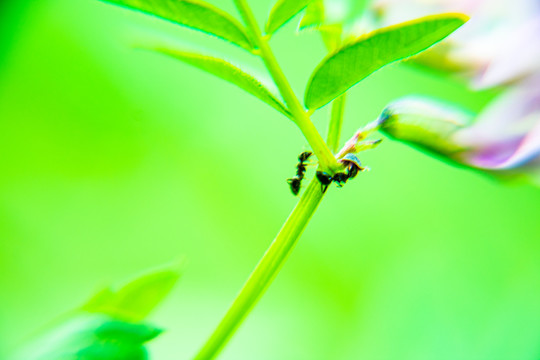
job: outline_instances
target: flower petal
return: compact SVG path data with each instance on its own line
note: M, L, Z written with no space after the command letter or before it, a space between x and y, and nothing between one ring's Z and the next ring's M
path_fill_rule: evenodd
M540 76L511 90L494 100L480 115L474 125L459 132L456 136L456 141L466 147L471 149L464 156L464 161L475 167L493 169L505 169L522 165L538 156L540 145L540 138L538 134L538 127L540 123Z
M471 20L453 35L451 51L441 51L439 55L444 63L459 65L453 71L470 79L473 86L478 89L482 89L515 83L530 75L540 72L540 48L537 44L540 31L540 2L536 0L466 0L375 0L372 9L379 15L383 24L394 23L430 13L445 11L457 11L471 16ZM434 47L433 52L437 52L441 45ZM429 62L420 62L429 67Z
M537 124L531 132L525 136L523 140L516 149L513 155L509 158L503 163L499 165L498 169L509 169L514 168L525 165L540 156L540 113L537 113Z
M498 37L498 51L493 55L489 62L485 71L478 76L474 84L476 88L482 89L496 86L500 84L507 84L531 74L540 71L540 46L538 46L538 37L540 33L540 15L538 17L516 25Z

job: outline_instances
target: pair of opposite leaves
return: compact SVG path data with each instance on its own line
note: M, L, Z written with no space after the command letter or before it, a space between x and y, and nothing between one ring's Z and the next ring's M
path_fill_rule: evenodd
M329 103L375 71L386 65L420 53L449 35L465 23L468 19L464 14L447 13L424 17L419 19L379 29L361 36L337 49L325 57L315 69L308 82L305 93L305 107L310 110L315 110ZM104 1L146 13L223 39L252 52L256 49L256 45L243 25L228 13L200 0L104 0ZM159 48L155 50L169 55L215 75L236 85L268 104L289 118L293 118L286 106L259 81L232 64L221 59L195 53L170 49ZM271 35L315 0L278 0L272 9L265 27L265 33Z

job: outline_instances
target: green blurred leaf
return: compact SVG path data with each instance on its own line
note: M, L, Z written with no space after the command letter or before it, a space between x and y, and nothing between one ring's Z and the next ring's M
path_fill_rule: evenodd
M18 350L11 359L16 360L102 360L126 360L147 359L145 343L161 334L161 330L145 324L120 321L103 314L78 314L70 317L61 323L49 328L38 337L33 339Z
M82 307L82 310L93 312L92 309L97 309L107 305L114 301L115 293L111 288L104 288L91 297Z
M82 360L142 360L148 358L146 350L142 344L153 339L161 334L162 330L143 324L137 324L114 320L105 322L94 330L95 338L90 345L82 349L77 352L77 359Z
M110 341L106 341L102 342L97 342L77 352L75 356L75 360L144 360L148 359L147 351L143 346L139 345L127 344Z
M103 1L143 12L197 30L213 35L251 51L254 47L247 34L244 28L234 17L222 10L208 3L198 0L103 0Z
M290 113L284 105L259 81L235 66L221 59L194 53L168 49L157 49L155 50L173 57L196 67L232 83L258 98L274 108L289 118L291 117Z
M137 322L143 319L166 297L180 277L180 272L176 269L169 269L147 274L129 283L115 292L109 289L103 290L93 297L81 309L93 313L99 313L106 314L114 318L128 321Z
M106 340L111 340L125 342L125 343L140 344L149 341L153 339L162 333L162 330L145 324L137 323L137 324L114 320L104 323L95 330L95 334L99 339Z
M456 105L425 97L413 96L408 96L391 103L384 109L378 120L380 130L387 135L395 139L431 152L447 156L465 150L453 140L453 136L456 132L470 124L474 118L474 114Z
M170 292L178 280L180 275L178 271L174 270L165 270L146 275L135 280L127 284L116 293L114 303L119 315L124 313L125 317L133 321L139 321L145 318Z
M314 0L278 0L274 6L271 11L265 27L265 32L268 34L272 34L275 32L312 2Z
M307 109L316 109L324 106L375 71L388 64L414 55L426 49L445 38L465 23L468 19L465 15L454 13L449 13L430 16L380 29L365 35L342 47L325 58L318 66L313 73L306 88L305 101Z

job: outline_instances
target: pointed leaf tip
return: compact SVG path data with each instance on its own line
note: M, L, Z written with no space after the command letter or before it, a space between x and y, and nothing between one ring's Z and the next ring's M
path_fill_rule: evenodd
M305 99L305 104L308 109L317 109L325 105L374 72L388 64L420 53L445 38L464 24L468 19L467 15L455 13L442 14L429 16L376 30L360 37L354 41L342 47L322 60L313 73L306 88Z

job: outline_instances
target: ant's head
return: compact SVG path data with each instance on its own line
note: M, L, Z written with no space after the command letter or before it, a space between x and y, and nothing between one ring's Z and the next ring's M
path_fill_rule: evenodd
M325 172L319 171L317 171L316 174L317 178L322 185L329 185L333 180L332 176Z

